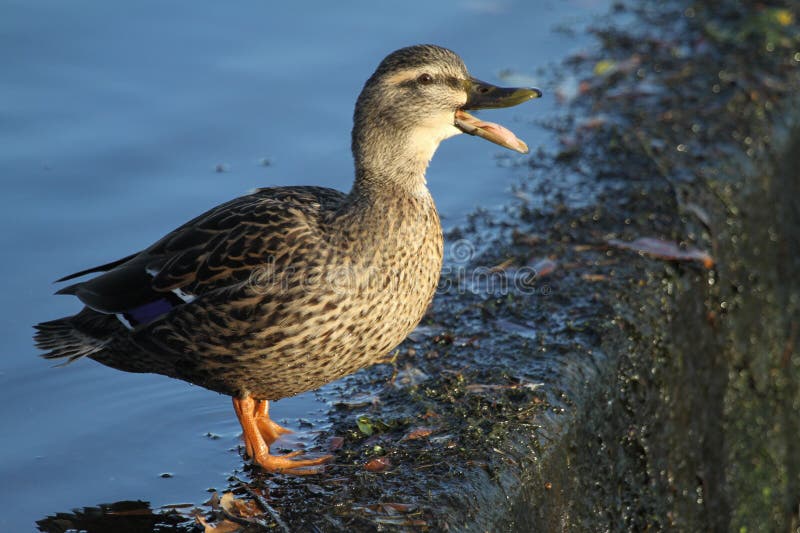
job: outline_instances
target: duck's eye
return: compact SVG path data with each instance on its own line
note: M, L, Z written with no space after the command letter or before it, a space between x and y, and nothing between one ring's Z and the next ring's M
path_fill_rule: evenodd
M419 76L418 76L417 80L420 84L424 85L428 85L434 82L433 77L433 76L427 73L424 73Z

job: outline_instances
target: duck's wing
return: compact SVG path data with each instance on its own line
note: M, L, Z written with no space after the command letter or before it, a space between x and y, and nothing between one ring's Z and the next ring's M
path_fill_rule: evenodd
M96 311L121 315L132 325L149 322L178 305L182 305L207 292L246 281L256 268L265 264L277 254L295 248L297 239L317 232L320 213L335 208L344 198L343 192L317 187L283 187L263 189L218 206L178 228L145 250L117 261L68 276L64 280L90 273L104 271L100 276L62 288L57 294L71 294Z
M139 251L121 259L108 263L83 270L63 277L55 281L58 283L67 281L93 273L106 272L129 261L138 255Z

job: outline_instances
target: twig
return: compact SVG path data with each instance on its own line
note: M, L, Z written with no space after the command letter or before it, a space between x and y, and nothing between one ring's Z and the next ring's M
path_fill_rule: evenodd
M245 485L244 488L255 500L271 517L274 522L286 533L291 533L291 531L287 524L284 522L280 515L269 503L262 495Z

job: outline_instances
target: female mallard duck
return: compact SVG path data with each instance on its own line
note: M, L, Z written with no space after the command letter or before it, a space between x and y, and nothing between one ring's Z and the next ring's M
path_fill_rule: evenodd
M76 295L86 306L78 314L37 325L36 342L48 358L68 358L68 362L86 356L111 367L130 372L150 372L178 378L230 396L243 430L247 454L267 471L302 474L316 471L330 456L303 460L269 454L269 445L287 431L268 417L268 402L308 391L379 361L416 327L432 298L439 279L443 253L442 232L434 202L426 186L425 171L440 141L464 131L526 154L527 146L502 126L474 118L465 109L509 107L542 95L538 89L495 87L470 77L462 60L452 51L436 46L422 45L399 49L384 59L365 85L355 106L352 150L355 162L355 182L349 194L326 188L306 186L267 188L222 204L173 231L147 249L114 262L69 275L59 282L102 271L102 275L65 287L57 293Z

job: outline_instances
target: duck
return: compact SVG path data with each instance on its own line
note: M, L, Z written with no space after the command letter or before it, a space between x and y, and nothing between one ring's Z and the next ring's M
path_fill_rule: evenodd
M231 397L241 427L247 457L266 472L302 475L319 472L332 457L299 458L301 451L280 455L270 453L270 446L288 430L269 418L269 402L308 391L384 360L420 322L436 291L443 260L443 233L437 210L426 183L426 170L441 141L464 132L521 153L528 153L526 144L503 126L476 118L469 110L510 107L542 96L540 89L522 87L504 88L473 78L457 53L437 45L415 45L396 50L383 59L363 87L355 105L351 142L355 174L350 192L314 186L265 187L222 204L185 223L145 249L115 261L62 277L60 283L93 274L92 278L63 287L55 294L76 296L83 306L77 314L37 324L34 339L44 358L63 360L64 365L85 357L120 371L163 374Z

